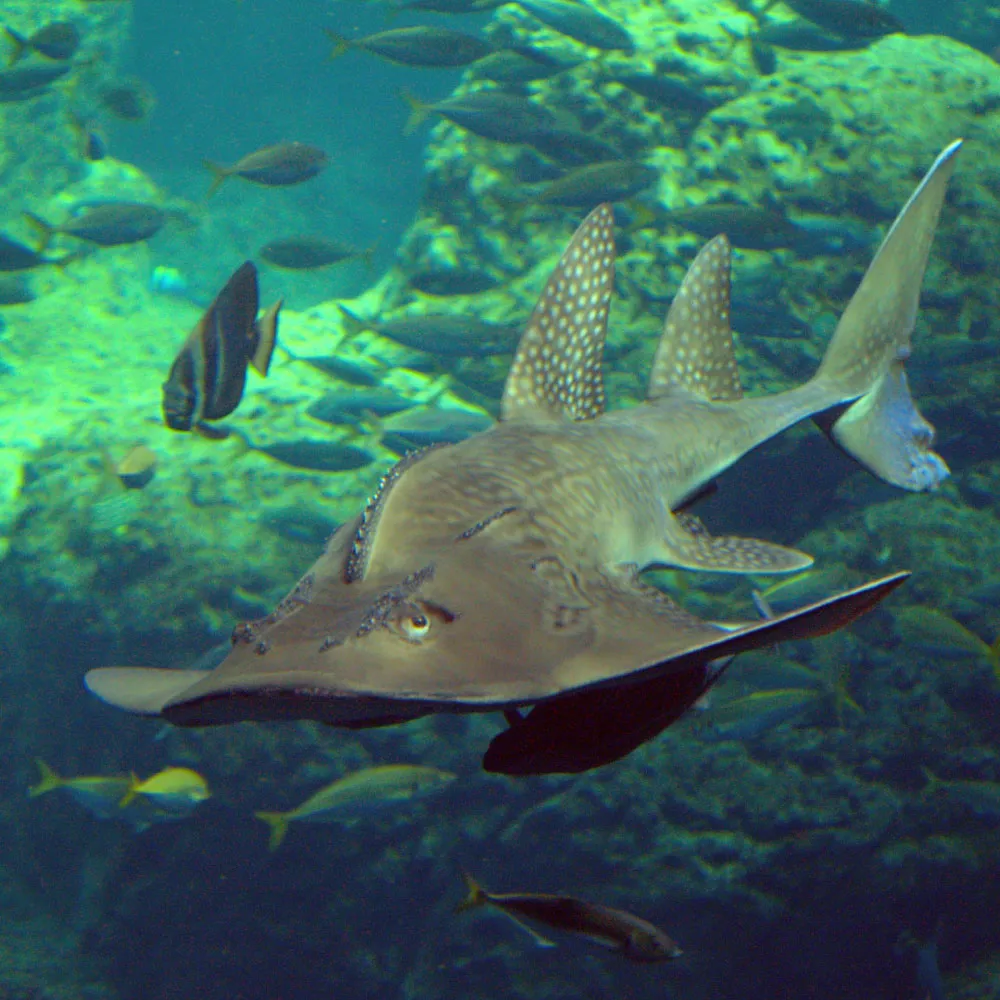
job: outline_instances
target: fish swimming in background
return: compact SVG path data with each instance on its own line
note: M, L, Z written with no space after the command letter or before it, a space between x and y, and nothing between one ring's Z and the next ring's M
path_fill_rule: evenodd
M72 67L67 63L47 64L37 63L33 65L19 66L12 69L0 71L0 103L16 103L33 99L46 93L50 84L67 75Z
M186 818L202 803L208 799L211 794L206 781L200 774L188 768L180 767L169 767L148 778L140 781L134 774L130 779L129 786L118 806L126 811L131 805L146 825L156 821L166 821Z
M155 475L157 460L155 453L147 446L142 443L134 447L119 461L112 464L114 473L126 489L142 489L151 482Z
M533 204L548 204L589 209L600 202L623 202L642 192L656 182L660 172L648 165L631 160L613 160L589 164L571 171L559 179L547 183L534 193L525 197Z
M329 58L335 59L353 48L368 52L395 64L421 68L455 68L469 65L493 53L496 48L486 40L449 29L426 26L414 26L387 30L356 39L349 39L328 28L323 29L334 44Z
M255 816L270 827L269 850L274 851L281 845L291 822L300 821L325 823L342 822L366 817L388 810L403 807L415 800L441 791L457 777L453 773L426 766L398 765L382 765L353 772L333 782L311 796L297 808L286 812L256 812Z
M81 776L69 778L59 777L43 759L35 758L41 776L39 782L28 790L29 797L34 798L59 790L64 791L76 802L98 818L103 819L120 818L120 802L129 791L131 780L129 776Z
M949 615L938 609L921 606L907 606L894 611L893 615L898 632L905 644L919 649L932 657L944 657L950 660L964 657L980 659L990 664L997 679L1000 680L1000 634L995 639L991 645Z
M464 313L420 313L398 316L387 319L364 319L340 304L340 308L348 335L354 335L369 329L406 347L449 358L476 357L480 358L513 353L520 336L521 324L502 324L482 320Z
M411 110L403 132L408 135L415 131L426 119L435 114L481 137L508 144L528 143L540 133L558 126L559 122L554 113L542 105L519 95L497 90L481 90L470 93L454 95L434 103L425 103L403 90L401 96Z
M76 52L82 40L79 31L71 22L51 22L28 36L21 35L9 27L4 27L4 32L12 43L13 47L9 61L9 65L13 66L31 50L50 60L59 61L69 60Z
M446 297L460 295L473 295L492 290L500 284L500 280L487 271L473 266L457 267L430 267L419 270L409 276L408 283L413 289L425 295L436 297Z
M362 250L334 241L316 237L299 237L273 240L260 248L259 255L265 262L275 267L291 270L308 270L322 268L355 260L362 260L370 269L373 265L374 247Z
M705 245L692 263L668 312L654 360L645 404L606 411L601 364L614 280L613 214L609 205L598 206L578 228L546 284L524 331L505 385L499 422L466 440L408 455L387 473L365 508L330 539L322 555L270 615L235 628L232 653L213 671L107 667L88 672L87 688L111 705L190 727L269 719L311 719L352 728L397 724L436 713L502 712L509 726L492 739L483 768L503 774L579 773L620 759L673 723L717 681L721 662L741 652L831 633L873 607L908 576L901 571L774 617L735 624L702 620L641 580L639 571L655 566L750 575L800 572L812 557L766 540L712 534L686 507L743 455L803 420L813 418L840 448L888 484L912 491L933 490L949 472L932 448L934 432L910 395L905 369L931 243L960 144L946 147L904 206L843 313L815 375L797 388L744 399L730 327L730 244L720 235Z
M508 893L498 894L487 892L469 874L463 874L467 890L466 898L456 907L456 913L487 906L506 915L521 927L542 947L554 947L554 943L537 933L530 924L539 924L547 929L585 938L613 951L633 962L645 964L677 959L684 953L675 941L653 924L626 911L588 902L571 896L534 893Z
M519 6L552 29L581 43L604 50L621 50L629 52L634 51L634 42L630 34L615 20L583 0L517 0Z
M0 307L28 304L34 301L36 297L30 284L25 277L16 274L0 275Z
M122 121L137 123L145 120L151 113L156 103L156 99L151 89L142 80L132 79L107 85L99 91L98 98L100 105L107 111Z
M240 401L245 387L247 368L250 364L262 377L266 377L276 340L281 300L276 301L258 320L258 284L256 267L250 262L245 262L230 278L188 336L172 365L163 389L163 413L166 426L177 431L201 430L203 422L218 420L232 413Z
M1000 782L994 781L961 779L953 780L941 779L924 766L922 770L927 783L923 790L923 794L930 796L941 794L951 801L959 804L976 816L984 820L995 821L1000 820Z
M502 84L520 84L548 78L573 68L580 63L573 61L559 59L544 51L528 45L513 45L488 55L471 66L471 72L478 78L490 80Z
M74 255L66 255L60 258L49 258L17 241L0 234L0 272L16 272L34 269L49 264L59 266L69 262Z
M786 0L789 6L798 14L825 29L849 38L875 38L894 33L904 33L905 29L898 19L883 4L867 0Z
M380 428L385 446L402 455L412 450L434 445L456 443L486 430L493 425L493 419L488 413L480 409L453 406L445 407L423 405L413 407L389 416L381 422Z
M69 116L70 124L77 136L79 155L89 162L96 162L104 159L107 155L107 144L106 139L102 132L89 121L77 113L70 111Z
M43 253L54 235L67 235L103 247L112 247L137 243L149 239L159 231L167 220L161 209L153 205L123 201L111 201L88 207L62 224L54 225L29 212L23 213L25 217L41 234L41 241L38 250Z
M214 175L207 197L211 195L230 177L239 177L256 184L269 187L290 186L305 182L319 174L328 164L328 156L322 149L300 142L284 142L259 149L242 157L229 167L205 160L204 165Z

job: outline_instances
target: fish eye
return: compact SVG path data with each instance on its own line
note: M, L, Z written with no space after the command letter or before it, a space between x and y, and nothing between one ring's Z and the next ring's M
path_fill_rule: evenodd
M402 629L406 637L410 639L421 639L429 632L430 626L430 622L427 616L421 612L415 612L402 619L401 624Z

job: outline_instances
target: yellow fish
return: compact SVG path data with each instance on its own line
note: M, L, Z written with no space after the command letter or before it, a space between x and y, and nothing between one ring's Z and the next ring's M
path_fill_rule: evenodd
M1000 635L991 645L947 614L934 608L919 606L910 606L893 611L898 632L908 645L915 646L932 655L953 658L960 656L985 659L992 667L995 675L1000 681Z
M74 800L100 819L120 818L119 808L123 797L127 794L132 779L127 776L83 776L64 778L55 773L43 759L35 758L40 772L40 781L28 790L29 797L34 798L58 790L63 790Z
M291 821L328 822L339 822L363 817L438 791L455 779L455 774L431 767L404 765L384 765L353 772L339 779L317 792L295 809L285 812L256 812L255 816L271 826L269 849L273 851L282 843Z
M120 810L135 806L142 812L145 825L159 821L185 818L200 804L209 798L211 793L204 778L193 770L181 767L169 767L142 781L133 775L126 791L119 804Z

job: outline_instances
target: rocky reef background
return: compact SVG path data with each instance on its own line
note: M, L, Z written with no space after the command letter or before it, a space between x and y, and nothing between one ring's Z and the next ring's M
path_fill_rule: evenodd
M602 55L527 90L572 114L580 128L659 170L657 185L642 197L653 218L625 208L607 383L616 406L638 401L668 300L702 239L670 221L672 213L702 202L773 203L850 242L739 250L734 267L735 321L743 380L751 393L781 389L808 375L885 228L941 146L966 137L932 254L909 375L955 474L936 495L901 495L869 479L810 429L796 430L734 470L700 512L713 530L763 535L813 553L828 589L900 567L916 571L903 592L845 634L779 651L818 678L808 713L737 739L718 739L707 715L683 723L619 764L579 778L515 782L481 775L477 756L499 724L491 719L441 719L359 736L308 724L181 732L109 712L80 691L83 671L106 663L187 664L227 638L234 624L274 605L336 525L355 513L393 457L375 435L361 441L374 460L363 469L332 474L278 463L260 449L286 441L359 442L353 431L318 424L304 410L324 393L350 387L299 359L339 354L415 400L426 397L445 371L488 397L500 387L509 358L434 363L371 333L348 338L333 294L361 293L348 305L363 315L429 307L409 282L421 269L474 266L496 280L492 291L450 298L448 309L497 321L525 317L582 211L534 205L524 195L525 148L495 145L442 122L408 148L424 161L420 206L398 244L382 246L382 277L295 278L271 377L252 382L224 443L168 432L159 419L160 382L200 307L150 290L155 264L183 265L202 300L270 224L294 228L312 208L308 185L280 202L235 186L205 208L185 167L150 165L156 142L123 132L119 160L81 164L65 110L113 71L126 74L142 11L122 2L45 8L87 25L76 90L0 107L0 169L6 230L18 234L23 208L58 217L59 208L113 192L169 205L181 220L173 234L34 274L36 301L4 311L0 347L0 737L5 763L0 779L0 995L19 997L426 997L917 997L915 947L940 925L939 958L951 998L987 997L996 986L999 795L1000 679L994 657L967 636L993 641L1000 627L996 329L1000 68L984 53L990 25L944 9L922 36L890 35L854 52L782 52L766 77L752 62L749 42L764 12L755 4L606 0L603 6L633 34L637 51ZM582 945L541 952L503 920L454 917L463 867L494 889L565 890L637 911L671 931L687 955L670 968L638 969ZM55 797L27 800L37 755L68 773L149 772L168 763L192 765L209 778L214 800L189 820L134 834ZM297 826L274 855L253 810L292 806L328 780L361 766L398 761L448 767L460 778L434 805L347 826ZM698 612L753 617L749 581L668 575L660 579ZM711 101L706 113L664 111L610 79L635 71L672 73ZM478 21L496 41L529 43L568 61L587 53L510 5ZM142 491L124 492L106 465L141 439L160 456L156 478ZM769 658L743 658L723 684L731 696L768 687ZM36 5L4 4L4 17L26 28L42 22ZM987 802L970 799L954 781L978 782ZM234 155L252 135L221 132ZM332 181L349 193L356 164ZM370 235L363 205L352 238ZM265 302L286 279L266 276ZM396 80L368 69L373 87ZM950 632L926 608L951 617ZM460 405L460 388L439 401Z

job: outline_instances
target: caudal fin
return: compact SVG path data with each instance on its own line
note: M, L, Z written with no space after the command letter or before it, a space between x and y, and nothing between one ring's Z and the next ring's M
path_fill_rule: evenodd
M408 91L404 89L399 92L401 97L411 110L404 126L403 133L408 136L415 132L427 119L433 111L427 103L421 101Z
M464 899L455 907L455 912L459 913L485 905L488 900L488 896L486 892L471 875L463 871L462 876L466 887L467 893Z
M4 31L12 45L12 51L8 61L8 66L13 66L25 55L28 45L28 40L23 36L9 27L5 27Z
M39 238L39 242L36 253L41 254L47 249L56 230L56 228L38 216L33 213L27 211L22 213L25 220L38 232Z
M324 33L331 39L332 47L328 57L330 61L339 57L348 51L352 43L347 38L328 28L324 28Z
M255 817L266 823L270 828L268 847L270 851L275 851L284 840L289 826L289 820L286 813L261 811L254 813Z
M946 464L931 450L935 430L920 414L910 394L904 367L911 351L910 340L918 311L921 285L945 193L961 143L960 139L944 149L897 217L840 320L813 384L827 393L833 407L817 417L817 422L842 449L886 482L915 492L934 488L949 474ZM849 403L846 410L837 404Z
M29 797L34 798L47 793L61 787L63 783L63 779L54 772L45 761L40 758L36 758L36 764L40 773L40 781L35 785L30 787L28 791Z
M213 179L209 189L206 195L206 199L212 196L231 174L229 169L221 165L205 159L202 164L213 174Z

